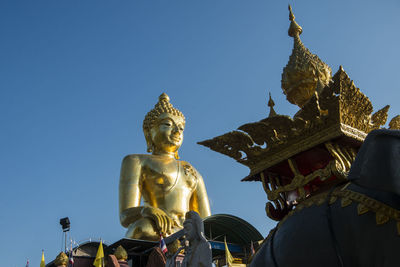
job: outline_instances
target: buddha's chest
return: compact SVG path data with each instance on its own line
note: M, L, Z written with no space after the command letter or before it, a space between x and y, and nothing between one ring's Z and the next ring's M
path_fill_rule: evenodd
M175 190L182 191L192 191L196 187L197 183L197 178L196 173L191 165L187 163L181 162L176 160L166 161L153 160L149 162L143 169L142 177L143 179L143 186L147 187L147 191L155 193L166 193Z

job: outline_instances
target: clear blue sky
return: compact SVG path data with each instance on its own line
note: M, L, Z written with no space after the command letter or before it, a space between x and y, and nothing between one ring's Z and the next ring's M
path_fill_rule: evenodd
M0 5L0 210L0 255L2 266L24 266L28 257L33 267L40 264L41 250L45 249L46 262L54 259L61 247L61 230L59 219L67 215L71 220L71 234L76 241L100 237L111 243L123 237L125 231L118 223L118 183L121 160L127 154L144 153L146 149L141 127L144 116L154 105L162 92L169 94L172 103L184 113L187 119L184 144L180 152L181 158L190 162L202 173L207 187L213 213L229 213L247 220L265 236L275 223L267 219L264 209L266 200L261 184L239 182L248 172L248 168L195 143L232 130L245 123L260 120L268 115L267 96L270 90L278 113L293 115L297 108L286 101L280 87L281 73L291 53L293 40L286 34L289 25L287 2L258 0L129 0L108 1L98 0L1 0ZM302 40L310 50L331 66L334 74L341 64L356 84L371 99L376 110L390 103L389 118L400 113L399 56L400 41L399 28L400 1L396 0L378 1L291 1L296 19L303 28Z

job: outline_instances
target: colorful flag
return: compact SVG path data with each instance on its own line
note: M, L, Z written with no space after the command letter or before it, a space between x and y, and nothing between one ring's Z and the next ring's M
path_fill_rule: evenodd
M69 255L69 267L73 267L74 265L73 252L72 247Z
M226 264L227 266L231 266L233 262L233 258L228 248L228 246L226 240L226 235L224 238L225 250L225 254Z
M71 238L70 241L70 246L69 261L69 267L73 267L74 265L73 253L73 249L72 242L73 242Z
M95 261L93 263L94 266L97 267L104 267L104 254L102 242L101 240L100 242L96 256Z
M160 235L160 243L159 245L161 249L164 254L168 251L165 241L166 240L164 240L162 235Z
M46 267L44 255L44 250L42 250L42 255L41 260L40 267Z

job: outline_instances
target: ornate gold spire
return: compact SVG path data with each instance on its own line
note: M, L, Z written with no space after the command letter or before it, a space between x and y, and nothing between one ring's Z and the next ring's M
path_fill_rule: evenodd
M303 44L299 36L302 32L302 27L297 24L291 7L289 4L289 19L291 22L288 32L289 36L294 37L294 44L292 54L289 59L289 62L283 70L281 84L283 90L289 102L297 105L301 107L314 95L315 91L319 92L324 87L328 84L332 76L330 67L321 60L318 56L311 53Z
M67 266L68 262L68 257L64 252L60 252L56 258L54 263L56 267L57 266Z

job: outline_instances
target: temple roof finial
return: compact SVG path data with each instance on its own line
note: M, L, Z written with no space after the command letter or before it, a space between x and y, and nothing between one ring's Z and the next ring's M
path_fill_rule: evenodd
M300 38L300 34L302 33L302 27L297 24L291 7L289 4L289 20L291 21L288 33L294 40L294 44L292 54L289 58L289 61L283 71L282 76L281 85L288 101L301 107L313 96L316 90L322 90L329 82L332 76L330 67L321 60L318 56L313 54L305 47Z
M296 21L295 22L295 17L292 11L292 9L291 5L288 6L289 12L289 19L291 22L288 32L289 36L294 37L297 35L300 35L302 32L302 27L298 25Z
M289 19L290 21L294 21L295 17L292 11L292 8L290 4L288 5L289 13Z
M277 114L274 109L273 106L274 108L275 104L271 96L271 94L269 91L269 95L268 106L270 107L270 111L269 116L270 117L277 115Z

